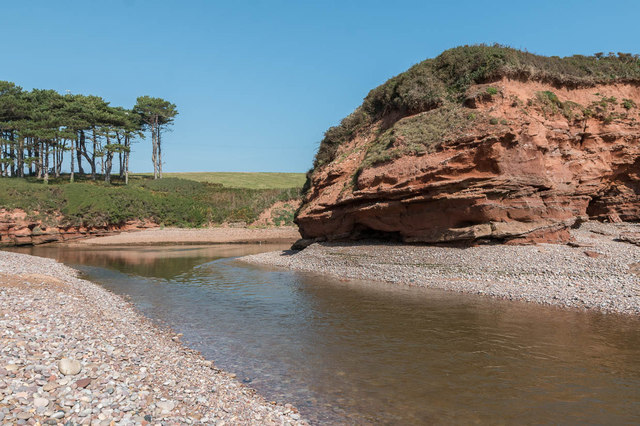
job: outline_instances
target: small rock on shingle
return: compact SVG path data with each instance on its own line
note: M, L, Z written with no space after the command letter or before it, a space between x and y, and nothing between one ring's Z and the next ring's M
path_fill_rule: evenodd
M166 414L170 412L174 409L175 405L175 403L171 401L161 401L156 404L156 405L161 411L162 414Z
M76 384L77 388L81 389L86 387L91 383L91 379L89 378L84 378L77 381L76 380Z
M82 367L79 361L73 359L67 358L62 358L58 363L58 367L60 372L65 375L76 375L81 371Z
M49 404L49 400L48 400L45 398L38 397L34 399L34 406L37 407L45 407Z

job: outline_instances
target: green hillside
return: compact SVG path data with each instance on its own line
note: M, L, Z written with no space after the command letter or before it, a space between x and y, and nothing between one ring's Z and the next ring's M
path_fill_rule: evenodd
M100 181L87 180L68 184L68 176L50 180L48 185L35 178L0 178L0 207L7 209L22 209L28 212L32 217L48 221L55 221L56 214L63 214L62 224L93 226L122 223L132 219L150 219L159 224L170 226L197 227L226 222L253 222L263 210L278 201L288 201L299 197L301 187L264 189L242 188L229 188L216 184L172 177L154 180L150 177L133 176L128 185L124 185L116 180L110 184Z

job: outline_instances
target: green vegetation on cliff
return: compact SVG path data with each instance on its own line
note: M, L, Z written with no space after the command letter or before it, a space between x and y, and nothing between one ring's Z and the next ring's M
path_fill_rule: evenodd
M339 146L351 139L360 131L383 119L385 123L366 156L365 164L373 164L390 158L384 152L393 146L396 139L389 136L389 129L404 117L425 112L429 114L391 130L409 135L411 145L411 135L424 134L420 121L425 121L431 132L439 137L460 130L469 125L469 120L491 119L461 114L467 89L474 84L490 83L506 77L524 80L535 80L568 87L588 87L598 84L616 82L640 82L640 57L628 53L606 54L598 53L592 56L546 57L498 45L459 46L446 51L437 57L423 61L371 91L364 100L363 104L338 125L327 130L315 158L314 170L334 160ZM416 146L409 146L407 152L415 151ZM427 143L438 138L426 137ZM494 88L489 88L488 95L492 96Z
M47 186L35 178L0 178L0 207L6 209L22 209L32 216L51 221L58 215L62 215L62 222L66 225L100 226L110 224L120 224L133 219L150 219L159 224L170 226L196 227L227 222L253 222L263 210L278 201L287 201L299 197L301 188L269 189L228 188L221 185L174 178L155 180L148 178L132 178L127 187L121 182L107 183L88 180L71 184L63 177L51 180Z

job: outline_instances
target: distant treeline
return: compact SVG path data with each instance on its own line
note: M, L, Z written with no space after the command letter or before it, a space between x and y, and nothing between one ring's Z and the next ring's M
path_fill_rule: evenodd
M10 82L0 80L0 177L15 177L36 176L48 182L51 173L59 178L67 153L70 167L70 181L77 173L97 179L100 174L106 182L111 182L115 159L119 164L118 175L128 183L129 160L131 145L136 139L144 139L144 132L151 133L154 170L155 179L162 177L162 162L161 133L171 124L178 113L175 105L162 99L146 96L138 97L136 105L131 109L110 106L108 102L97 96L73 94L60 95L57 91L34 89L28 92Z

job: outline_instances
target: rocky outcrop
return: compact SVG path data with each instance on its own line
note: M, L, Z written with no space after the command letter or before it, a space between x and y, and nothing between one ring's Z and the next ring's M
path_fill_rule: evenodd
M100 226L70 226L62 225L61 217L42 219L37 219L21 210L9 210L0 209L0 247L5 246L36 245L54 242L60 242L88 237L92 237L106 235L139 229L144 229L158 226L152 222L136 220L123 223Z
M390 158L368 163L372 148L371 144L389 125L380 120L338 148L333 161L316 169L311 177L310 188L296 219L303 237L309 239L343 239L373 236L392 236L408 242L496 241L518 243L543 242L563 242L569 239L568 228L587 218L612 221L639 221L640 214L640 87L636 84L619 83L577 88L560 87L540 82L504 78L490 84L472 86L458 115L470 119L457 131L420 151L414 147L420 121L427 112L403 117L392 125L397 127L403 123L417 123L410 146L408 132L400 134L386 146Z

